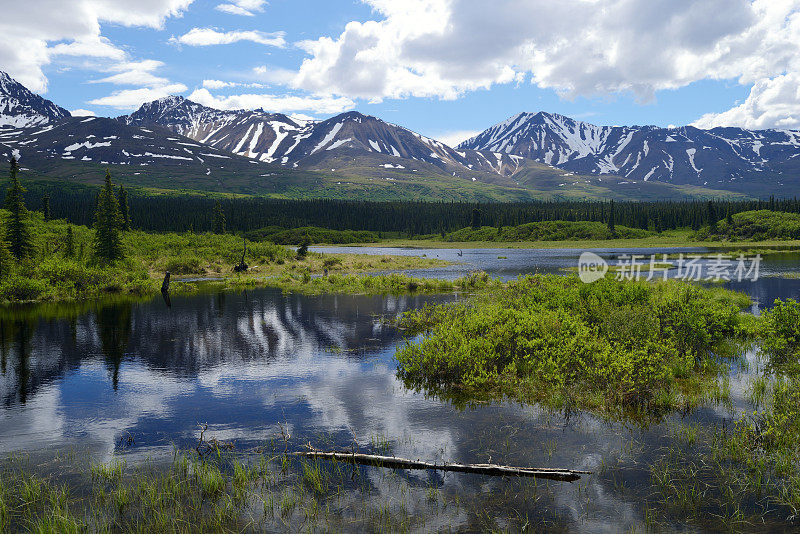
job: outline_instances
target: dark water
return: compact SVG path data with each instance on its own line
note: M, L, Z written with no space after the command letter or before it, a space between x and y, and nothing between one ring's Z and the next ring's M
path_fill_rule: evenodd
M198 423L208 423L207 437L233 441L243 449L280 437L282 424L296 441L348 446L355 440L366 451L376 442L387 444L392 454L413 458L586 469L598 472L579 484L553 484L537 501L512 507L574 531L624 531L644 524L642 497L650 488L648 466L682 417L677 414L644 429L636 425L606 422L584 413L567 418L530 406L503 403L458 410L449 404L406 389L395 376L394 352L403 335L382 320L429 302L449 301L457 296L298 296L271 290L250 290L236 293L214 293L172 298L170 308L159 298L144 303L118 302L70 312L3 311L0 321L0 454L74 448L102 460L119 453L135 458L170 454L174 446L193 446L198 439ZM432 274L455 276L478 268L507 278L534 271L556 272L575 265L579 251L463 251L414 251L463 263ZM458 510L448 522L454 528L472 523L476 510L485 508L513 516L508 499L498 501L497 495L516 494L515 482L459 475L434 476L442 491L463 495L475 510ZM712 405L688 415L688 420L714 424L731 418L747 406L742 395L747 376L734 373L731 379L731 405ZM800 281L763 277L756 282L736 284L764 305L777 297L798 297ZM797 256L765 260L761 275L797 269ZM601 468L613 464L613 477ZM379 254L397 250L365 249ZM620 251L603 251L609 258Z
M521 275L540 273L566 274L578 266L579 258L586 249L430 249L374 247L312 247L313 251L327 253L353 253L383 255L408 255L442 259L454 263L444 268L402 271L413 276L452 279L461 277L476 271L486 271L490 276L506 280L513 279ZM728 271L733 281L726 283L726 287L747 293L753 298L757 308L770 306L778 298L789 298L800 299L800 252L765 255L760 263L758 281L752 282L748 276L739 283L733 275L735 265ZM606 260L611 267L627 261L625 256L636 255L646 258L636 260L643 265L642 273L646 276L651 255L655 254L657 262L663 262L663 255L668 255L667 261L676 262L678 254L683 254L687 261L690 256L701 256L701 277L707 277L709 265L719 252L703 248L667 247L655 249L647 248L625 249L589 249ZM754 256L748 253L745 257L745 265L749 270ZM676 276L677 269L668 270L668 277Z

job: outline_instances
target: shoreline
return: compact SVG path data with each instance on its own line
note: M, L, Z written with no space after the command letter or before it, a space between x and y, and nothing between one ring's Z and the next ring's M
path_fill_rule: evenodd
M782 241L776 240L754 241L691 241L682 236L681 234L673 234L643 238L598 240L529 241L507 242L479 241L455 242L432 240L390 239L377 242L333 245L329 244L313 244L314 247L373 248L436 249L579 249L656 248L660 247L679 248L701 248L731 250L758 248L773 249L783 251L791 251L800 250L800 240Z

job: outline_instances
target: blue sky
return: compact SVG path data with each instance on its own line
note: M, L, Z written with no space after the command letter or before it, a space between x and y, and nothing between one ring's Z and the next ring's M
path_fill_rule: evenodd
M128 0L31 0L32 6L12 6L10 20L32 20L30 31L15 41L11 26L0 40L0 68L67 109L112 116L127 113L145 101L169 94L181 94L207 105L224 108L255 107L321 119L352 108L431 136L455 142L521 111L552 111L597 124L637 124L800 128L800 85L797 68L800 37L800 2L751 0L499 0L490 4L471 0L159 0L139 0L134 7ZM36 12L54 2L64 8L59 16Z

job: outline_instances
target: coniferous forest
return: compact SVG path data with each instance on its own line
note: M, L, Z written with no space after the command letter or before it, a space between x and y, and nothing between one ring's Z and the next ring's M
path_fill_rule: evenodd
M338 230L365 230L394 233L409 237L450 232L473 225L477 216L482 226L512 226L532 222L558 220L608 222L612 207L610 202L596 201L536 201L513 203L382 202L332 200L297 200L250 197L220 197L192 193L152 194L131 189L126 191L130 225L135 228L148 231L213 231L217 204L221 207L227 232L244 232L272 226L291 228L313 226ZM613 219L616 225L659 231L690 227L695 230L740 212L764 209L793 213L800 213L800 199L768 199L733 201L699 200L649 202L614 202ZM83 186L51 188L47 182L33 182L26 185L26 205L41 206L47 197L51 217L65 219L75 224L92 225L97 203L97 189Z

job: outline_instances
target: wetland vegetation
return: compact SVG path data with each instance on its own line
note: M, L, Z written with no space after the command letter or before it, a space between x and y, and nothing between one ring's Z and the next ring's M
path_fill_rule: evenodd
M790 299L776 301L774 307L765 313L759 327L759 348L754 371L746 385L746 395L749 409L728 424L719 426L686 425L681 428L682 440L665 450L661 458L651 466L651 477L661 497L655 500L663 510L687 516L698 524L708 527L719 521L731 530L750 530L777 521L789 529L796 525L800 511L800 444L797 439L800 427L800 304ZM780 530L784 528L773 524L771 528Z
M435 486L424 485L409 491L403 489L402 480L387 472L379 473L380 490L375 488L370 471L342 463L299 460L275 450L240 453L216 446L208 459L194 453L176 451L172 462L148 462L130 468L123 459L114 459L109 462L84 464L77 460L57 462L58 468L73 475L63 482L30 468L24 456L13 459L0 468L0 531L49 533L118 532L154 533L173 532L343 531L410 532L419 528L432 517L446 515L448 505L453 509L463 506L456 501L446 502ZM390 488L397 492L397 499L386 499L381 495Z
M467 531L573 527L569 513L592 508L590 488L634 505L645 529L688 525L705 529L752 530L795 527L800 516L800 305L791 299L763 306L761 317L747 313L751 298L728 289L672 281L642 282L606 280L582 285L575 276L535 275L504 282L480 272L444 280L387 271L447 266L445 261L422 257L308 252L311 242L348 243L402 237L407 245L440 247L479 246L597 247L678 245L786 248L795 245L798 201L618 204L610 224L607 203L552 202L505 206L419 203L416 207L316 201L289 203L251 199L130 195L132 217L107 219L118 225L120 252L114 260L97 255L97 229L81 223L79 214L56 193L37 212L1 211L6 225L25 221L30 248L0 251L0 301L47 301L39 307L0 308L0 347L7 420L54 396L51 385L71 381L71 389L55 393L78 396L75 420L88 412L78 391L110 381L109 406L124 396L125 387L136 389L136 404L161 407L183 394L190 400L168 417L156 409L113 416L158 435L156 451L174 437L175 456L166 463L142 461L117 442L104 450L101 463L29 461L17 451L0 464L0 530L45 532L326 530L399 531L447 529L454 517ZM512 479L475 482L476 493L434 477L293 458L286 446L241 447L221 437L201 453L186 442L185 420L217 403L221 397L217 432L243 436L259 420L259 440L270 439L262 421L278 421L287 405L298 431L295 450L312 441L335 448L453 460L446 436L470 442L469 461L505 463L578 468L592 440L625 435L615 464L591 458L593 475L569 488ZM410 446L397 437L357 435L348 422L382 420L391 431L424 428L434 439ZM165 271L176 276L175 291L191 312L161 309L137 299L157 294ZM733 406L732 379L746 369L746 411ZM646 450L630 478L620 466L635 446ZM573 508L562 517L547 508L568 492ZM594 428L569 442L574 419ZM248 236L245 273L231 272L243 255L243 235ZM245 204L265 209L248 220L236 211ZM151 385L164 395L149 403L141 391ZM310 429L302 425L319 411L326 423ZM347 226L327 230L314 212ZM422 294L435 303L410 305L403 299ZM414 405L416 419L396 408L405 402ZM671 434L653 440L645 433L666 428ZM288 207L306 210L293 218L279 211ZM281 289L270 293L243 290L264 287ZM203 291L207 283L219 292L213 297ZM255 418L244 413L249 398ZM73 354L62 362L50 354ZM59 413L57 401L45 414ZM633 480L635 497L625 492Z
M424 333L422 339L404 344L397 353L401 377L409 384L457 400L505 395L517 400L592 411L616 417L624 413L657 414L694 407L711 393L726 359L741 354L732 340L748 340L754 336L754 317L741 312L751 303L747 296L722 289L698 287L677 282L620 282L608 279L585 285L575 277L537 275L523 278L464 302L432 306L408 312L399 323L411 333Z
M28 217L33 246L30 256L17 262L8 257L0 268L0 301L11 302L91 299L111 295L149 296L158 292L165 272L169 271L174 275L193 278L202 277L216 279L215 283L221 287L248 287L272 285L283 287L303 287L313 276L322 275L326 270L333 275L442 266L445 262L431 258L347 254L328 256L311 252L300 257L293 249L267 241L248 242L246 259L250 266L246 273L233 273L232 268L241 260L244 244L241 238L230 234L196 233L150 233L139 230L130 230L120 234L124 258L113 262L101 262L93 252L94 230L85 226L71 224L61 220L44 220L41 214L33 212ZM333 277L326 285L329 289L347 291L354 287L352 278ZM172 284L175 291L193 291L193 284Z
M714 224L700 229L696 233L693 238L699 241L718 240L734 241L779 241L784 240L795 241L800 240L800 214L765 210L759 210L733 214Z

